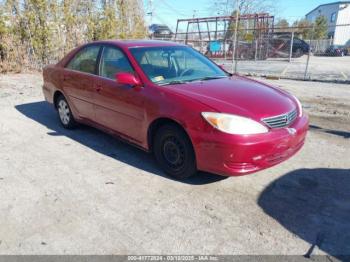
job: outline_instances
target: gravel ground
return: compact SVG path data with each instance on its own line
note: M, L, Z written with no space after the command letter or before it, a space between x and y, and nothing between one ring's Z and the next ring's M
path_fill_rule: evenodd
M41 91L42 79L40 74L0 75L0 254L219 254L284 255L327 254L339 259L341 255L350 255L350 85L280 80L270 82L287 90L299 97L311 119L311 127L305 146L295 157L273 168L249 176L226 178L201 172L195 178L182 182L174 181L161 172L151 156L93 128L83 126L73 132L61 128L53 108L43 100Z

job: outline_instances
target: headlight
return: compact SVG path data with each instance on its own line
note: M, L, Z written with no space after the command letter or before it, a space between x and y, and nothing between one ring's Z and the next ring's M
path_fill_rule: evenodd
M210 112L203 112L202 115L206 121L210 124L215 128L223 132L231 134L244 135L255 134L268 133L268 128L259 123L251 119L239 116L227 114Z
M298 116L301 117L303 113L302 105L300 101L293 95L293 97L295 100L297 104L298 108L298 112L299 112Z

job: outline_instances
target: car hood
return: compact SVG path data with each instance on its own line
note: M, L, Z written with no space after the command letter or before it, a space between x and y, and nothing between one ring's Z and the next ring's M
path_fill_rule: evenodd
M204 81L192 82L185 84L167 86L172 90L177 93L181 94L198 101L210 107L212 110L223 113L235 114L252 118L257 120L265 117L269 117L283 114L292 111L297 107L296 103L289 94L277 88L240 76L233 76L228 78Z

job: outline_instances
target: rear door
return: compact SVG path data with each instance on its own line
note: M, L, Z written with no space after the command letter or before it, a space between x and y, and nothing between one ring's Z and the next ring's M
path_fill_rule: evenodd
M125 137L138 143L142 141L142 129L145 117L144 100L144 89L140 88L136 89L129 86L117 83L115 75L118 73L125 72L136 74L127 57L119 48L112 46L104 46L100 56L99 69L99 76L95 83L95 89L97 90L94 95L96 122L125 136Z
M69 100L74 107L78 113L80 117L92 120L94 120L93 94L95 91L94 86L94 82L96 77L97 71L97 62L99 53L101 46L99 45L92 45L83 48L69 61L64 70L63 77L63 89L66 95L68 95Z

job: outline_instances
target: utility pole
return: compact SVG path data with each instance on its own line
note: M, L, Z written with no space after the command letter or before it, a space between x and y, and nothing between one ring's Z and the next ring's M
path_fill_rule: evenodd
M232 61L232 73L236 73L237 71L237 63L235 55L236 51L237 35L239 20L239 15L240 17L239 11L240 13L239 6L239 0L236 0L236 10L235 25L235 29L233 37L233 44Z
M197 10L193 10L193 18L197 17L196 16L196 14Z
M153 25L152 24L153 20L153 5L152 0L148 0L148 4L147 8L148 10L146 12L146 16L149 16L150 17L148 26L146 26L146 35L149 36L149 31L150 33L149 26ZM153 39L153 36L152 37Z
M195 24L193 21L192 26L192 27L191 31L194 32L195 32L196 28L195 30ZM197 10L193 10L193 20L196 16L196 14ZM192 36L192 40L195 40L195 36L193 32Z
M148 13L147 11L146 15L150 16L150 25L152 24L153 20L153 0L148 0Z

